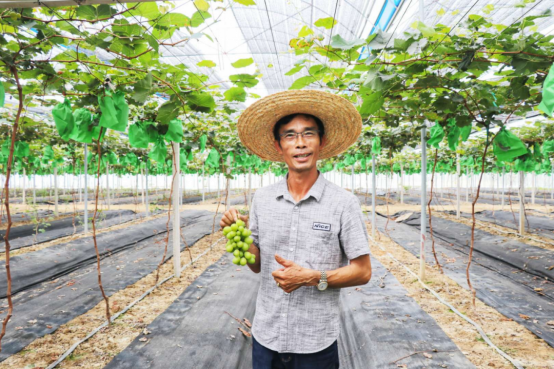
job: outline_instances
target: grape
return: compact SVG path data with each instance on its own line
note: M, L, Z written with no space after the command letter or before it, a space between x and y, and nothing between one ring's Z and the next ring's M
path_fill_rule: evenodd
M232 261L234 264L243 266L247 264L253 264L256 262L255 255L249 252L250 244L252 244L254 240L250 236L252 233L246 226L245 222L241 220L237 220L236 222L229 226L224 227L223 233L228 240L226 244L226 251L232 253L234 257Z

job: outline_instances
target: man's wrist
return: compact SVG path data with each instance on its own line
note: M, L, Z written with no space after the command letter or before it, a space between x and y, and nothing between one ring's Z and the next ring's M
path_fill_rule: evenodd
M319 283L321 276L321 271L315 270L310 270L310 277L307 284L305 285L310 286L317 286Z

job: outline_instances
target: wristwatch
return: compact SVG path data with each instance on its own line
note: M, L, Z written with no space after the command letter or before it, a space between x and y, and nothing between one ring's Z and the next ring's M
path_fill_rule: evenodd
M323 291L327 289L328 285L326 273L325 271L321 271L321 276L318 284L317 287L319 291Z

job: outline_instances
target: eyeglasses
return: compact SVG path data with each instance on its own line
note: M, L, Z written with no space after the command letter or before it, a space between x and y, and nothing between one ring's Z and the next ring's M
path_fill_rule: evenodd
M297 133L295 132L289 132L279 135L280 138L287 142L295 142L300 134L304 140L313 140L319 134L319 130L305 130L307 131Z

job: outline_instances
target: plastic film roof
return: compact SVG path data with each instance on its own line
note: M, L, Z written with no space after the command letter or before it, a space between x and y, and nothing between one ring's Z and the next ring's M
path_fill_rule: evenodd
M171 47L163 47L162 52L164 61L173 64L183 63L210 76L210 84L228 80L229 75L241 73L261 74L263 80L249 91L261 96L288 89L296 79L308 73L303 70L290 77L284 74L307 55L295 55L289 46L289 41L296 37L303 26L312 27L316 33L324 36L324 42L328 43L331 36L338 34L348 40L367 37L379 27L397 36L411 29L411 25L421 14L419 0L294 0L285 1L257 0L255 6L243 6L231 0L224 0L219 8L214 1L209 9L212 16L198 32L209 36L197 35L197 39ZM521 8L516 8L521 0L445 0L441 1L425 0L423 6L424 24L442 24L453 28L451 32L463 32L463 22L469 14L478 14L491 19L493 23L509 25L526 16L540 14L549 9L554 10L554 2L550 0L538 0ZM175 7L171 11L191 15L195 10L192 1L173 1ZM549 35L554 31L553 19L549 17L535 20L539 31ZM334 17L338 22L331 30L312 26L319 18ZM237 60L252 57L255 63L249 67L237 69L230 65ZM196 63L206 59L211 60L218 65L214 68L197 67ZM172 42L190 36L181 32L173 35ZM320 62L329 63L324 56L316 56ZM223 89L229 85L222 84ZM246 104L251 104L250 98Z

